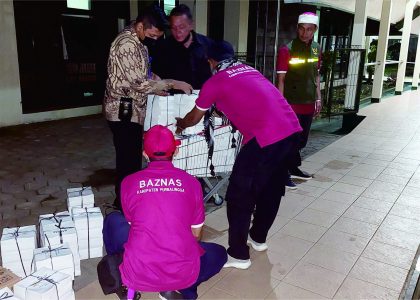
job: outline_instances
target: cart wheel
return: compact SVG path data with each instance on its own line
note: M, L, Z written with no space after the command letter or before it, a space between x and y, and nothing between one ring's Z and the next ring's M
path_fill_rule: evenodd
M214 194L213 197L214 204L218 206L222 205L223 201L224 201L223 197L219 196L218 194Z

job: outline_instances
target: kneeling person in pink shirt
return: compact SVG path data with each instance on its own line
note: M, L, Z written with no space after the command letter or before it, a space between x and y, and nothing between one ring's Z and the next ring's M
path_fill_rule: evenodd
M127 176L123 181L121 187L121 201L124 214L114 214L113 218L124 218L131 223L128 234L128 238L124 245L123 261L119 268L121 273L122 282L127 288L142 292L160 292L161 298L168 299L174 298L197 299L197 286L219 272L227 259L225 247L212 243L199 242L205 217L202 190L200 183L195 178L184 171L174 167L172 163L172 158L176 151L177 143L171 131L163 126L155 125L144 136L144 148L143 155L150 160L148 167L143 170ZM104 227L104 228L112 238L112 229ZM115 228L115 232L121 233L120 228Z

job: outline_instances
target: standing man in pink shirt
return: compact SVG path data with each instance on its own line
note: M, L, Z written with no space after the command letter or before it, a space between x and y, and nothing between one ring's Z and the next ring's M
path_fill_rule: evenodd
M292 107L296 114L303 130L300 135L298 149L295 154L296 165L291 167L289 171L290 176L286 186L291 189L296 189L296 185L291 178L296 178L304 180L310 180L312 176L299 168L301 161L300 150L306 146L313 117L318 115L321 110L320 76L319 74L321 51L318 43L313 40L316 31L318 26L318 16L310 12L305 12L299 16L298 21L297 34L297 38L279 49L277 61L278 89L287 100Z
M227 204L227 215L229 223L229 237L228 260L224 267L233 267L246 270L251 264L247 242L257 251L263 251L267 249L266 239L268 231L275 220L279 207L281 198L285 192L285 185L288 175L289 161L297 146L297 134L301 129L297 118L290 106L277 89L263 75L253 68L234 59L234 51L231 45L224 40L211 45L208 52L209 63L214 75L206 82L201 90L195 106L184 118L177 121L178 132L199 122L209 108L213 105L227 117L243 135L243 145L237 157L231 174L226 196ZM251 229L250 228L252 214L254 216Z
M171 131L163 126L157 125L149 129L144 136L144 149L143 154L150 162L147 168L130 175L123 180L121 187L121 198L124 215L120 214L109 214L115 220L107 220L104 225L104 237L107 250L124 248L123 261L119 268L122 281L127 288L142 292L160 292L161 299L197 299L197 286L218 273L227 260L226 250L223 246L212 243L199 242L205 218L203 198L201 185L195 178L184 171L174 167L172 163L172 159L178 145ZM128 229L128 239L121 242L121 224L131 223ZM120 224L118 228L114 228L111 224Z

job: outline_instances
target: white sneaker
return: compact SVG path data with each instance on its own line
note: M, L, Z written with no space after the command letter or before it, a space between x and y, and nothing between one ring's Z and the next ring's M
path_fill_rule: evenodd
M247 269L251 266L251 262L250 259L245 260L239 259L234 258L229 255L228 254L228 259L226 263L224 264L223 268L227 268L231 267L239 269L243 269L243 270Z
M259 251L264 251L268 249L268 245L265 243L260 243L256 242L250 237L248 237L247 243L251 245L254 250Z

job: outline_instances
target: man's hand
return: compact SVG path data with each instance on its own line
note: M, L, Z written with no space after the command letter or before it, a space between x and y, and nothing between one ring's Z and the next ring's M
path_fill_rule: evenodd
M181 125L183 121L183 119L179 117L174 118L176 119L176 132L174 132L178 135L182 133L182 132L185 128L184 129L183 125Z
M181 90L188 95L190 95L191 94L193 89L191 85L187 83L182 81L172 80L173 88L173 89L180 90Z
M320 113L322 108L322 101L319 99L315 101L315 110L314 117L315 117L319 116Z
M154 73L152 73L152 80L160 81L161 79L159 76Z

